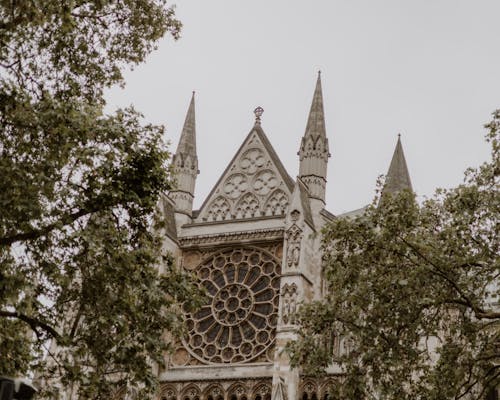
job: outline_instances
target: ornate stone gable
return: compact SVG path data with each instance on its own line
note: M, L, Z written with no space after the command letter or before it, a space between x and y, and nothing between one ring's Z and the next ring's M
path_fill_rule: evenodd
M260 126L256 125L252 130L201 207L196 222L210 222L235 220L261 217L284 216L289 203L292 182Z

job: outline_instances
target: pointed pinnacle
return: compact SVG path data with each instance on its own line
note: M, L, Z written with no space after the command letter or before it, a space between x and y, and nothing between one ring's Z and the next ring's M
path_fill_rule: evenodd
M187 113L177 149L176 154L188 154L196 156L196 139L195 116L195 91L193 91L191 99Z
M401 134L398 134L398 139L391 162L386 177L386 182L382 192L386 193L394 193L404 189L412 190L411 182L401 142Z
M321 81L321 71L318 71L318 75L315 89L308 119L304 136L311 135L315 137L322 136L326 137L326 131L324 115L323 102L322 90Z

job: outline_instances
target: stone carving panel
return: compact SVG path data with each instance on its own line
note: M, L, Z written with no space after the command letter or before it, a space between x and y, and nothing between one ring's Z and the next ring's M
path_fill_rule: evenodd
M234 214L236 218L248 218L255 217L260 215L260 208L259 201L255 195L249 192L242 196L236 205L235 208Z
M214 197L209 200L209 207L202 209L201 220L210 222L266 216L284 216L289 201L287 188L274 162L264 149L255 147L263 144L255 137L255 143L247 143L250 147L238 154L234 163L230 165L227 174L223 177L221 182L213 191Z
M229 219L230 215L230 210L231 208L229 203L224 197L220 196L214 200L210 206L208 213L208 221L220 221L224 220Z
M201 400L201 393L200 388L193 384L184 389L184 390L181 396L181 399L186 400Z
M227 380L227 379L215 381L211 380L206 380L194 382L170 382L162 384L159 400L193 400L197 398L200 400L270 400L271 396L271 378L250 379L245 378L240 380Z
M299 388L300 397L298 398L305 400L310 400L317 399L318 393L319 395L318 384L319 382L315 380L309 379L308 379L301 383L301 384Z
M288 324L292 325L296 323L297 301L298 293L296 283L290 284L285 284L282 289L282 320L284 324L288 325Z
M240 160L240 167L242 171L248 174L252 175L264 165L266 160L264 155L261 149L253 148L246 151L242 156Z
M264 196L266 195L278 187L279 181L274 172L270 170L265 170L258 173L254 179L253 184L253 188L255 192L259 195Z
M174 385L166 385L162 388L161 399L162 400L176 400L177 398L177 391Z
M223 388L220 384L213 384L209 386L209 387L205 389L203 394L203 398L209 400L224 400L224 394L225 392Z
M235 199L241 196L241 194L248 190L248 184L246 176L242 174L237 173L230 176L226 181L224 185L224 191L227 196L232 199Z
M278 189L271 194L267 200L264 209L265 216L282 215L285 213L289 203L288 197L284 191L280 189Z
M219 251L200 264L196 271L200 286L206 290L211 301L192 315L187 313L186 324L189 334L184 340L185 346L194 357L205 363L240 363L254 360L271 347L274 341L279 297L280 262L271 254L261 249L253 248L240 248Z
M300 262L300 256L302 236L302 231L295 223L286 231L287 247L287 256L286 260L288 268L297 268Z

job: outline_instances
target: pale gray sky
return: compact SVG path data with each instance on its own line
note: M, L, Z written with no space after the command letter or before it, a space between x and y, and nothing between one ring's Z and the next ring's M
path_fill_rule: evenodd
M263 106L262 126L292 178L297 175L299 162L296 154L304 131L315 84L317 70L321 69L327 129L331 155L328 171L327 208L336 214L358 208L370 202L373 197L377 176L386 172L400 131L413 186L420 196L431 195L437 187L451 187L461 182L464 170L469 166L477 166L489 157L489 149L485 142L483 124L489 121L492 110L500 107L500 0L334 0L314 1L274 0L233 1L229 0L185 0L177 2L177 15L184 25L181 39L175 42L167 36L143 65L126 74L127 87L111 89L107 96L110 108L132 104L145 115L149 122L166 125L172 151L176 147L192 92L196 90L197 139L200 174L197 181L195 207L199 207L253 125L253 108Z

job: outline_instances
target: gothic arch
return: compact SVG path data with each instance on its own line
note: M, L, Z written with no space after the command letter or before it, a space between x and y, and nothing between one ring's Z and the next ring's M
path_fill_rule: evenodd
M218 196L217 198L213 200L211 204L207 213L207 217L208 221L221 221L229 219L231 217L230 212L231 207L229 203L226 198L222 196Z
M263 213L267 216L279 215L283 215L285 213L289 203L288 195L281 189L277 189L269 195L267 199L263 209Z
M252 396L252 400L271 400L271 388L269 384L263 383L262 384L256 385L256 386L253 390Z
M319 400L318 395L318 387L317 382L311 379L305 379L302 383L299 388L300 397L298 398L301 400Z
M230 386L227 391L228 396L227 399L230 400L250 400L248 396L248 391L249 393L247 386L242 382L237 382Z
M201 392L198 386L194 384L191 384L184 389L182 393L181 398L180 400L201 400Z
M234 208L233 213L236 219L257 217L260 216L260 203L256 196L252 193L248 192L243 195L239 199Z
M220 384L216 383L210 385L204 390L203 395L203 399L210 400L224 400L224 396L225 392L223 388Z
M161 400L177 400L177 391L174 385L167 385L169 384L162 386L160 397Z

